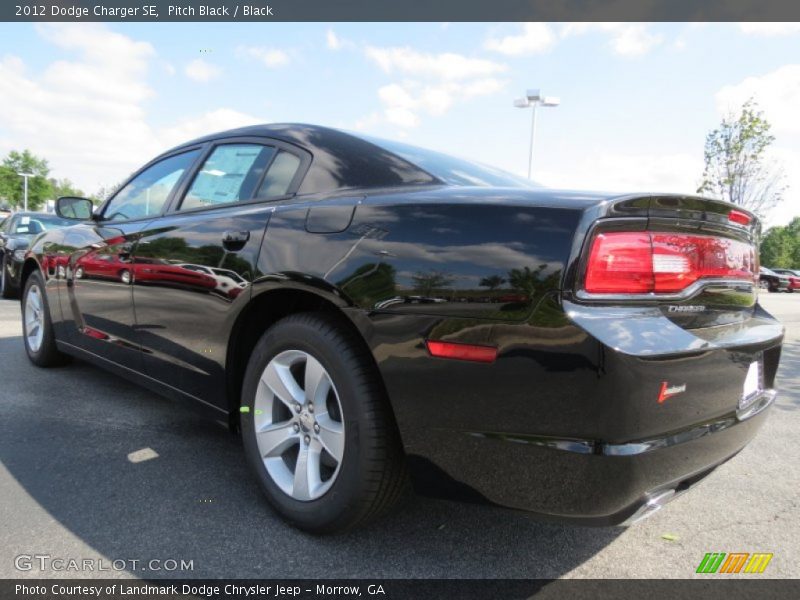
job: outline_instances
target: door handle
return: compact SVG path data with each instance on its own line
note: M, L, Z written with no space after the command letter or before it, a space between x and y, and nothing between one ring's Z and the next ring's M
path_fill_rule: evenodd
M242 249L250 237L250 231L226 231L223 235L222 240L223 246L229 250L234 251Z

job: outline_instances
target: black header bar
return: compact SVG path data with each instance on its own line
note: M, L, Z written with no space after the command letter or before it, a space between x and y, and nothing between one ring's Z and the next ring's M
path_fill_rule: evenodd
M457 22L516 21L683 21L800 21L800 2L789 0L206 0L3 0L0 4L0 21L27 21L188 22L197 21L220 22L266 22L270 21L319 22L370 22L374 21L425 22L453 21Z

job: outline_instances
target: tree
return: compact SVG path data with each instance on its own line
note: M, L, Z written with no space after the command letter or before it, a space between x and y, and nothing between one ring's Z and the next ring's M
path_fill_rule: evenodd
M760 261L763 266L796 269L800 269L800 217L796 217L785 227L780 226L772 228L763 236L760 249Z
M118 183L110 185L106 185L102 186L93 194L89 197L95 205L101 204L112 195L118 191L122 184L122 182L118 182Z
M49 180L52 190L53 198L57 198L67 196L84 197L84 192L75 186L70 180L65 178L60 180L53 178Z
M742 105L739 115L731 113L724 117L719 127L706 136L704 156L705 164L702 181L697 191L717 197L742 206L763 217L782 200L785 189L783 171L765 163L765 152L775 139L770 133L771 126L752 98Z
M423 296L431 297L435 290L449 287L453 282L453 278L447 274L436 270L432 270L425 272L417 272L411 276L414 283L414 288Z
M35 156L28 149L22 152L11 151L3 161L0 167L0 197L4 197L11 206L21 207L24 203L24 180L18 173L30 173L34 175L28 179L28 210L36 210L41 208L45 201L52 198L53 192L51 183L47 178L49 171L48 162L44 159Z
M542 283L541 275L547 267L547 264L540 264L535 271L526 266L522 269L515 268L510 270L508 274L508 280L512 288L517 291L522 292L530 298L534 297Z
M478 284L482 287L487 287L491 291L495 290L501 286L505 283L505 278L499 275L493 275L482 278Z

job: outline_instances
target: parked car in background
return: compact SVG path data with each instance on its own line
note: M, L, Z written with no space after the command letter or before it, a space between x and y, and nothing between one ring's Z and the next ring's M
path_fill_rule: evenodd
M759 283L761 288L769 291L770 292L778 292L789 291L790 281L788 276L775 272L772 270L761 266L759 274Z
M1 226L3 220L12 214L12 212L10 208L6 205L0 205L0 224Z
M73 224L72 222L52 214L31 212L17 212L5 219L0 227L0 268L3 272L0 276L0 295L4 298L18 297L20 289L20 281L21 269L29 243L37 235L48 230Z
M45 233L33 242L24 266L22 345L33 364L49 368L74 355L188 403L242 434L246 460L267 499L282 517L305 530L321 533L352 529L388 510L402 494L409 472L419 491L532 511L552 518L596 525L629 523L649 515L743 449L766 420L773 398L784 328L758 304L757 240L761 225L755 215L729 203L693 196L644 193L623 194L545 189L498 170L412 146L309 125L286 124L249 127L216 134L176 147L143 166L94 215L89 199L59 198L57 212L76 219L74 226ZM135 268L125 277L94 276L88 267L99 253L120 257Z
M800 270L787 269L783 268L772 268L771 270L777 274L787 276L789 279L789 283L788 292L793 292L796 290L800 290Z

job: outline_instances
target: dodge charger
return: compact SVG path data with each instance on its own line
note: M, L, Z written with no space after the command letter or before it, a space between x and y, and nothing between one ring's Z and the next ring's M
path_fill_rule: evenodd
M646 193L617 194L545 189L496 169L407 145L310 125L282 124L242 128L190 141L159 156L136 172L96 211L86 198L59 198L56 211L75 225L45 232L32 242L21 271L24 347L33 364L48 368L74 357L94 363L170 397L184 401L241 434L245 458L270 504L280 516L305 531L328 533L362 525L394 506L409 481L419 492L529 511L543 517L596 525L630 524L657 510L739 452L761 428L772 402L784 328L759 305L758 218L737 206L696 196Z

